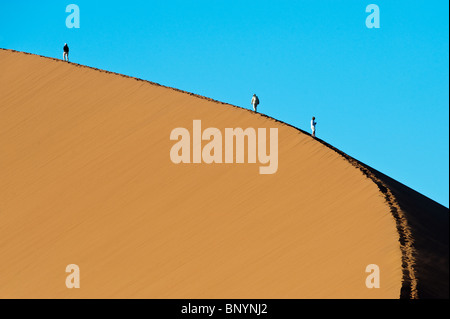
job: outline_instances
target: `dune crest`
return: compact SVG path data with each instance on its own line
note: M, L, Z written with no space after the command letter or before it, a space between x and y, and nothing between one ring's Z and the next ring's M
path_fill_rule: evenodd
M436 203L303 131L263 115L211 99L146 81L49 58L1 49L0 60L0 260L0 298L397 298L448 297L448 209ZM247 163L219 164L175 164L170 160L171 131L178 127L190 127L195 119L200 119L205 127L224 128L278 128L278 170L272 175L258 174L258 165ZM367 289L365 268L372 263L380 267L380 288ZM80 289L68 289L65 284L67 265L80 266Z

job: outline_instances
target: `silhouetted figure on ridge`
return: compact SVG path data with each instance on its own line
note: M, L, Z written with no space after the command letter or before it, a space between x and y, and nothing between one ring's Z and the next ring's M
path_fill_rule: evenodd
M66 58L68 63L69 61L69 48L66 42L63 49L64 54L63 52L63 58L65 62L66 60Z
M315 137L316 126L317 122L315 122L315 117L312 117L311 123L312 137Z
M257 112L257 107L259 104L259 100L257 96L256 95L255 93L252 98L251 103L253 106L254 112Z

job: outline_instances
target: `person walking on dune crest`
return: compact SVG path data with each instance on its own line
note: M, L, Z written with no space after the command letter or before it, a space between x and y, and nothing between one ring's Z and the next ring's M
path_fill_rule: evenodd
M68 63L69 61L69 48L66 42L63 49L64 54L63 52L63 58L65 62L66 60L66 58Z
M311 123L312 137L315 137L316 126L317 122L315 122L315 117L312 117Z
M257 94L253 94L252 101L251 99L251 103L253 106L254 112L257 112L257 107L259 104L259 100L257 96L255 95Z

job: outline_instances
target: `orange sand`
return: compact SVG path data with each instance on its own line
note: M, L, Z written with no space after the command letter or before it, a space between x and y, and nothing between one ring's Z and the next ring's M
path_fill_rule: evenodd
M405 247L400 247L398 225L391 211L395 196L390 201L369 175L343 155L305 133L275 120L243 109L151 83L38 56L0 49L0 298L399 298L405 271L402 261L408 258ZM191 128L193 119L201 119L203 127L279 128L279 169L275 175L259 175L258 164L172 164L168 153L174 142L169 139L170 131L177 127ZM381 288L367 289L365 267L376 263L381 269ZM78 264L81 275L81 289L66 289L67 264ZM413 269L408 279L416 280Z

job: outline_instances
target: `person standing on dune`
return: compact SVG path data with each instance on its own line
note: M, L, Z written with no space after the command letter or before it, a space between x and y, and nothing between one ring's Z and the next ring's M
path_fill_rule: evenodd
M316 126L317 122L315 122L315 117L312 117L311 124L312 133L312 137L315 137Z
M257 96L255 95L257 94L253 94L252 101L251 99L251 103L253 106L254 112L257 112L257 107L259 104L259 100Z
M66 60L67 57L67 62L69 62L69 48L66 42L63 49L64 54L63 52L63 58L65 62Z

